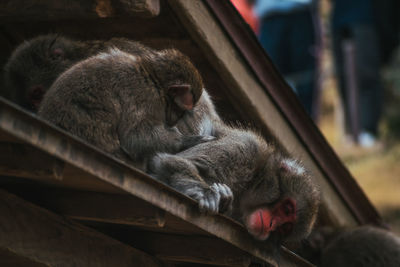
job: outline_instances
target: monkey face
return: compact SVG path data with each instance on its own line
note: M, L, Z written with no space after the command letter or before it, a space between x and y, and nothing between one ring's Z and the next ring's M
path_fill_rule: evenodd
M62 72L72 64L74 60L72 56L71 50L76 49L71 41L55 35L48 35L38 37L22 44L14 51L5 67L5 82L10 91L16 95L10 97L29 110L36 111L41 101L44 94L61 72Z
M259 176L251 187L243 194L240 205L242 220L249 232L256 238L260 240L266 240L271 234L277 236L279 240L287 241L298 240L305 237L309 232L315 220L319 202L319 194L306 172L298 163L290 159L275 159L273 158L266 162L265 166L258 175Z

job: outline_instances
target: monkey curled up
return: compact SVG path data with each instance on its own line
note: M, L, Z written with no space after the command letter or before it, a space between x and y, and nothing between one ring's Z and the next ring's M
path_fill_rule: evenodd
M108 51L89 58L78 63L63 73L53 84L46 94L40 106L38 114L45 119L98 147L120 158L133 161L134 165L142 169L148 157L155 153L164 151L174 153L193 146L198 143L210 141L213 136L183 135L176 126L177 122L196 105L201 95L203 88L201 77L188 59L182 54L175 50L150 51L147 53L135 55L126 53L116 49ZM129 160L124 156L129 154Z
M46 35L42 35L22 43L14 50L4 67L4 85L1 92L3 96L31 111L37 112L44 95L59 75L74 64L82 60L99 53L108 51L109 48L116 47L126 52L137 55L141 53L152 53L151 49L137 42L122 38L114 38L107 40L76 41L59 35L51 34Z
M387 230L372 226L365 225L354 227L336 227L325 226L314 230L308 238L299 252L305 258L318 266L327 267L334 267L338 266L345 267L359 266L366 267L394 267L400 266L400 237Z
M318 189L305 169L296 161L283 155L272 146L268 144L258 135L248 130L236 129L218 123L214 125L213 133L218 137L210 142L199 144L176 154L158 153L149 162L148 170L151 176L168 184L179 191L199 201L200 208L212 213L219 212L225 213L244 224L249 232L257 239L266 240L271 234L281 240L290 241L297 241L307 236L316 220L320 197Z

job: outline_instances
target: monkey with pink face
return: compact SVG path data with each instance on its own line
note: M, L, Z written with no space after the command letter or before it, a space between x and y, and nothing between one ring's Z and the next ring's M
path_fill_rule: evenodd
M225 213L243 223L251 235L260 240L265 240L271 235L282 241L299 241L307 236L316 220L320 197L319 189L312 180L310 175L300 163L290 157L286 157L273 146L265 142L263 138L251 131L240 129L234 129L222 124L209 125L212 129L208 132L218 138L209 142L197 145L174 155L165 153L158 153L149 163L148 171L154 177L170 185L179 191L199 201L200 210L213 213L219 212Z

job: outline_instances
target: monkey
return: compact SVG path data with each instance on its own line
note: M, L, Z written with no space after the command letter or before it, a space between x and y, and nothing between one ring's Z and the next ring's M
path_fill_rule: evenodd
M391 267L400 266L400 238L389 231L375 227L369 226L363 226L344 230L336 237L322 250L321 258L322 266L324 267L337 266L353 266L376 267L382 266Z
M337 266L349 267L354 266L372 267L379 266L400 266L400 238L390 231L373 226L367 225L354 227L337 227L327 226L319 227L313 231L307 239L307 243L303 245L299 251L301 255L318 266L326 267Z
M272 145L267 143L261 136L249 130L235 128L222 124L223 125L214 124L217 138L206 143L201 143L175 154L158 152L148 163L148 172L152 177L169 185L178 191L198 201L200 211L212 213L221 212L244 224L250 234L259 240L265 240L272 235L274 240L296 242L308 235L316 219L320 198L319 188L313 183L310 175L300 163L293 159L285 156Z
M55 80L61 73L79 61L94 55L102 51L106 51L111 47L115 47L123 51L135 55L154 53L152 49L138 42L122 38L113 38L105 41L101 40L77 41L60 35L52 34L46 35L41 35L23 43L16 48L10 57L4 68L5 86L7 89L6 97L19 104L29 110L35 112L37 111L44 95ZM199 130L200 125L205 117L213 121L221 121L218 116L207 92L202 94L198 104L194 107L194 111L180 124L179 129L184 133L189 135Z
M150 53L151 49L138 42L133 41L123 38L113 38L109 40L76 41L56 34L48 34L39 36L23 43L14 50L4 67L4 86L2 94L7 98L32 112L37 112L38 109L44 95L51 85L61 73L79 61L104 51L111 47L116 47L126 52L134 54Z
M10 57L4 68L4 76L6 92L5 96L16 103L33 112L37 111L44 95L59 75L74 64L80 61L96 54L102 51L106 51L111 47L115 47L125 52L135 55L151 54L154 51L141 43L123 38L113 38L105 41L101 40L77 41L60 35L52 34L41 35L23 43L16 48ZM218 116L207 92L202 94L198 104L194 107L193 112L188 112L184 119L177 126L182 133L186 135L196 135L200 128L203 122L221 121Z
M177 122L188 112L192 111L201 97L203 89L202 78L197 70L186 56L174 49L170 49L133 55L114 48L108 52L104 52L79 62L60 75L47 92L39 108L38 115L48 121L117 157L130 162L138 168L143 169L147 159L156 152L163 152L175 153L198 143L210 141L211 136L183 135L176 126Z

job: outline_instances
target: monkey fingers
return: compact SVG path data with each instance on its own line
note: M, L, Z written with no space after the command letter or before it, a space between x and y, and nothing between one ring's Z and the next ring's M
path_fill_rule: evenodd
M219 212L222 213L230 213L232 209L232 205L234 197L232 192L230 188L225 184L220 183L216 183L211 186L212 187L214 187L220 194Z
M219 212L226 212L231 205L233 199L233 195L229 187L224 184L217 183L213 183L210 187L204 190L202 198L198 199L199 203L199 207L201 212L215 214Z

